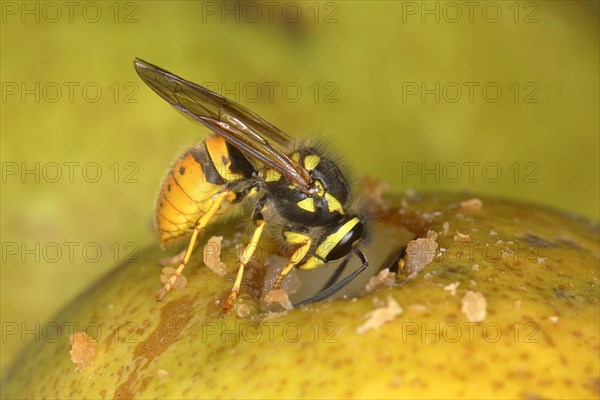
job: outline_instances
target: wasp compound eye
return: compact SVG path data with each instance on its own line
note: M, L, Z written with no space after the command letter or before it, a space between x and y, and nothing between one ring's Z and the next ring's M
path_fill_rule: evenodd
M327 255L326 260L329 261L336 260L349 254L352 249L363 236L364 234L364 226L360 220L355 217L338 227L337 232L341 231L350 224L354 224L346 234L342 238L331 250Z

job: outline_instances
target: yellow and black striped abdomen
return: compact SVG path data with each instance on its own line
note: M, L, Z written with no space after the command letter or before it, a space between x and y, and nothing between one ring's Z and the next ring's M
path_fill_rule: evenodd
M210 135L206 139L187 150L174 164L163 182L157 203L156 216L156 224L159 232L161 245L163 247L192 231L196 223L206 212L212 203L213 196L223 189L228 182L249 179L255 172L254 167L240 151L226 142L222 137L215 135ZM230 202L224 202L216 216L225 213L230 206Z

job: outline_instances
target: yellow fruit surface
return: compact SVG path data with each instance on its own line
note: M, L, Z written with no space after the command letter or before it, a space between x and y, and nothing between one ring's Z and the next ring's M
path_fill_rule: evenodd
M214 227L203 237L204 243L213 233L224 236L224 257L229 273L222 278L202 264L202 252L197 250L185 272L187 287L170 292L160 304L153 299L160 286L160 259L166 255L157 246L140 254L135 261L120 266L79 297L42 328L39 341L28 346L3 379L2 398L464 398L596 398L600 395L599 250L598 224L537 206L485 198L479 211L462 202L474 196L454 194L388 196L376 211L369 244L362 249L371 261L370 276L379 268L397 263L393 254L415 236L426 237L429 230L437 232L437 256L416 275L399 274L395 286L360 295L368 276L357 279L346 298L321 302L274 314L258 313L265 251L247 272L239 304L250 305L250 317L240 318L234 310L224 321L216 317L236 274L235 258L228 249L248 238L235 236L238 224L228 223ZM97 342L93 364L78 371L70 356L69 332L83 331ZM370 311L384 307L391 297L403 311L377 328L357 333ZM483 320L471 323L461 304L471 291L485 300ZM316 270L300 273L303 288L322 283L324 278Z

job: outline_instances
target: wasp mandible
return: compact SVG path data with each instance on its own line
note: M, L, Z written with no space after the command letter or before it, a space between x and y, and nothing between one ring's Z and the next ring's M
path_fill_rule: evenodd
M201 231L217 218L242 201L254 199L253 221L255 230L241 257L236 279L227 301L220 314L225 317L232 308L238 295L245 267L250 260L266 227L273 230L280 245L292 250L288 256L288 263L274 280L273 289L278 289L285 277L293 268L312 269L355 253L361 260L362 266L346 278L314 297L319 299L339 289L367 267L368 263L358 246L366 234L366 218L354 205L347 180L337 164L315 147L304 145L286 134L248 109L218 94L147 62L136 58L133 65L141 79L154 91L175 108L212 131L207 137L184 152L174 164L163 182L156 206L156 222L162 248L191 233L189 244L180 265L156 296L159 301L170 290L188 263Z

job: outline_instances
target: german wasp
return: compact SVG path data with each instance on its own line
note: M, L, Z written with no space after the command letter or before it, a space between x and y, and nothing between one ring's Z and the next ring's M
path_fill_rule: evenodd
M170 290L188 263L200 233L212 222L231 208L244 201L254 201L253 223L255 227L253 234L240 259L238 273L229 297L221 312L224 317L232 308L238 295L245 268L252 256L267 226L282 247L291 250L287 252L288 262L275 279L272 288L277 290L286 276L293 268L314 269L336 259L344 259L340 267L345 266L349 256L356 253L362 265L345 278L335 283L304 303L324 298L338 290L366 268L368 263L358 246L366 235L366 217L354 206L348 181L336 163L316 147L302 144L246 108L218 94L147 62L136 58L133 65L141 79L156 93L179 111L209 129L211 133L203 140L185 151L173 165L163 183L156 206L156 222L162 248L191 233L189 244L179 266L156 296L159 301Z

